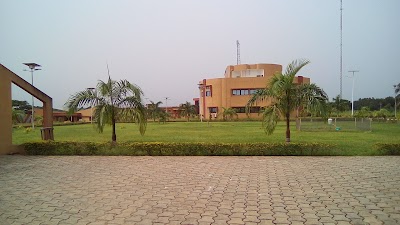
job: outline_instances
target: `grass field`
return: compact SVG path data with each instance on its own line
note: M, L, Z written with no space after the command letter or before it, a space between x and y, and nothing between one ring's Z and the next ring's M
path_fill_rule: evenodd
M149 122L145 136L140 136L137 125L128 123L117 124L117 141L122 142L130 141L145 142L203 142L226 143L243 143L266 142L284 142L285 138L285 128L283 122L279 123L273 135L267 136L261 127L261 122L214 122L210 123L202 122L171 122L166 124L150 123ZM386 123L374 123L371 131L322 131L295 131L294 122L291 131L292 142L317 142L336 145L339 149L345 151L344 155L369 155L374 149L374 144L379 143L400 143L400 124ZM83 125L59 126L54 126L54 135L56 141L81 141L106 142L111 140L111 126L106 126L103 133L98 133L91 124L85 124ZM26 133L24 129L14 129L13 134L13 143L16 144L40 140L40 128L37 128L33 131Z

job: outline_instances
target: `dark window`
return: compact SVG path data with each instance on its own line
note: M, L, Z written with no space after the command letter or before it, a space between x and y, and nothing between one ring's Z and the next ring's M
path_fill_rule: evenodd
M245 108L246 107L232 107L236 112L237 113L246 113Z
M259 113L260 111L260 107L250 107L250 113Z
M209 107L209 112L212 113L217 113L218 109L218 107Z
M212 96L211 91L206 91L205 94L207 96Z

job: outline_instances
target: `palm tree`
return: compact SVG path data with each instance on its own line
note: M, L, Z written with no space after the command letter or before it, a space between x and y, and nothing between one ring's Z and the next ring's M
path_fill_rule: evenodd
M234 116L238 117L236 110L232 108L226 108L222 107L224 111L223 110L222 116L223 114L223 120L228 120L226 119L230 120L233 119Z
M333 98L332 107L337 113L337 117L339 112L343 112L350 109L350 101L343 99L338 95L336 98Z
M189 121L191 116L195 114L196 114L195 106L190 103L191 102L187 102L185 103L180 105L179 110L181 115L187 118L188 123Z
M153 119L154 123L156 119L160 119L161 113L163 112L159 106L163 103L160 101L159 101L156 103L155 103L152 101L150 101L152 103L148 104L148 106L147 108L148 116Z
M124 119L128 118L139 124L139 130L141 135L144 135L147 123L145 106L141 103L141 97L143 93L139 87L126 80L114 81L109 77L108 82L98 81L97 88L93 90L89 89L82 91L76 93L70 97L66 104L69 110L75 111L79 108L87 106L94 106L94 121L96 121L96 127L101 134L106 123L112 126L112 142L115 143L117 139L116 136L116 131L115 127L117 119Z
M290 113L300 109L319 115L326 116L326 109L328 98L327 94L315 84L298 84L294 83L295 76L303 67L310 63L308 60L295 60L288 65L284 73L280 72L276 73L271 79L268 86L264 89L256 91L246 105L247 112L249 111L250 107L260 101L267 99L271 99L271 105L267 106L262 112L263 122L263 128L267 135L271 135L274 131L280 117L284 117L286 121L286 142L290 142Z

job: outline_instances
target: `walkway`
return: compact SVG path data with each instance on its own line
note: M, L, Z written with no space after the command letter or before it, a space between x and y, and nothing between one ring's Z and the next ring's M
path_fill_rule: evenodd
M0 224L142 224L383 224L400 224L400 157L99 157L95 156L85 157L0 156Z

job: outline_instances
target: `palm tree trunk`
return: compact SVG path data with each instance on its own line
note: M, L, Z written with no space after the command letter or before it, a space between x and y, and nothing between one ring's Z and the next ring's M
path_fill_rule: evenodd
M290 141L290 114L288 111L286 114L286 142L289 143Z
M286 91L287 102L286 119L286 142L289 143L290 141L290 104L291 104L289 91Z
M300 123L299 116L299 112L300 108L299 110L300 107L297 107L296 110L296 130L299 131L300 129Z
M112 142L115 143L116 141L116 123L115 118L112 118Z
M114 108L113 106L112 113L112 143L115 144L116 142L116 124L115 113Z

